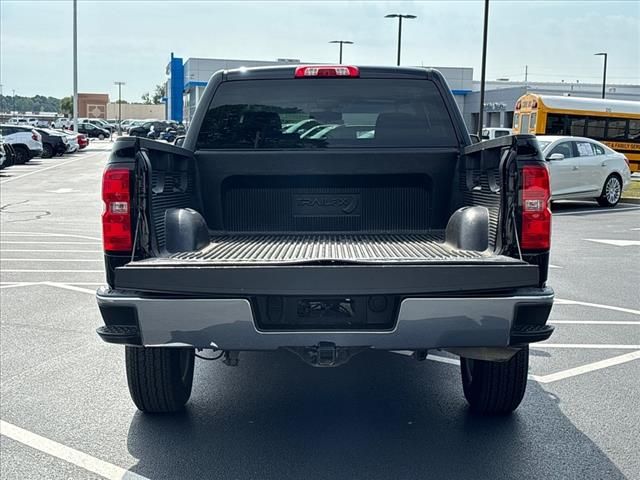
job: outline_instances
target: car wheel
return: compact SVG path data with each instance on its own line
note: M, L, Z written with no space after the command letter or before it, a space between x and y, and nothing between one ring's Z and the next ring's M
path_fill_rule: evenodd
M20 146L16 146L15 148L14 146L15 156L15 164L23 164L29 161L30 160L30 156L28 151L26 147Z
M615 207L619 202L621 197L622 191L622 184L620 179L617 175L613 174L606 178L606 180L600 197L597 198L598 204L604 207Z
M194 349L188 348L153 347L137 347L127 346L125 352L126 368L128 385L131 397L138 409L148 413L169 413L181 410L189 399L192 387L194 368Z
M54 152L53 147L49 144L44 142L43 147L42 158L50 158L54 156Z
M529 349L526 345L508 361L500 362L477 360L461 357L461 371L464 395L468 402L472 411L483 414L507 414L516 409L522 401L526 388L528 371Z
M105 135L101 133L98 135L98 139L100 140L104 140L105 139Z

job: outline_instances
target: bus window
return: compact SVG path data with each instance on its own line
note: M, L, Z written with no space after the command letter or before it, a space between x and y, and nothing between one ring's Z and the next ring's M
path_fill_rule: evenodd
M606 138L612 140L616 140L625 139L626 122L627 123L626 119L609 119L607 125L607 129Z
M530 123L530 129L535 132L536 130L536 126L537 114L538 113L534 112L532 114L531 112Z
M586 119L583 117L568 116L569 134L573 136L585 136L585 129Z
M519 125L519 113L514 113L513 118L512 128L517 129Z
M587 132L586 137L598 139L604 138L604 134L606 119L589 118L587 124Z
M521 124L520 133L528 133L529 129L529 115L527 114L522 114L520 120Z
M564 117L562 115L554 114L547 114L547 121L546 125L545 134L550 135L565 135L564 121Z
M640 139L640 120L629 119L629 131L628 138L631 140L636 140Z

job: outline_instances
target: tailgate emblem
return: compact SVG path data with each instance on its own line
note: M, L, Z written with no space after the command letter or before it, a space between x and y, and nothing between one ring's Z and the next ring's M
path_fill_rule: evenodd
M293 195L293 216L325 216L329 217L336 216L359 216L361 211L360 204L360 194L313 194L309 195Z

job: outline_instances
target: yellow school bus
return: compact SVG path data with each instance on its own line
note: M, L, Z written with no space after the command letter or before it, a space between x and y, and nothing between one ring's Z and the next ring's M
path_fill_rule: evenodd
M611 148L623 154L628 158L632 172L640 170L640 102L579 97L525 94L517 101L514 112L513 133L529 133L541 135L566 135L587 137L603 142Z

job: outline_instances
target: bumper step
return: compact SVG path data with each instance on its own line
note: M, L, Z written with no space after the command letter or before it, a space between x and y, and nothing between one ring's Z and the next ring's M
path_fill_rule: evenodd
M113 326L101 326L96 330L101 339L107 343L139 345L141 342L139 329L135 326L111 325Z
M550 325L513 325L511 332L511 344L532 343L547 340L552 334L554 330L554 327Z

